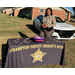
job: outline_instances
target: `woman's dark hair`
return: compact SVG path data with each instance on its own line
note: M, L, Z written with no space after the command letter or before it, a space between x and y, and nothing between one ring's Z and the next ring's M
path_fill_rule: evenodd
M45 16L47 16L47 10L50 9L51 13L50 15L52 15L52 9L51 8L47 8L45 12Z

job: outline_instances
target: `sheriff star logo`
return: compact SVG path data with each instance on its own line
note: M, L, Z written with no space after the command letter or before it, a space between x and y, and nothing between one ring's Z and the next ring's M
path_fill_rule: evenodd
M42 50L41 52L39 48L35 53L31 54L30 54L34 59L33 58L33 63L37 61L43 62L41 61L43 61L42 58L46 53L43 53Z

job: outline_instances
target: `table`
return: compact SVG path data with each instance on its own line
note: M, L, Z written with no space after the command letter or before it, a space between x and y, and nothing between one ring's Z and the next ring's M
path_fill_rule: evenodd
M59 40L56 40L52 38L44 38L44 41L40 43L34 41L34 39L32 38L28 39L30 38L21 38L17 39L16 38L12 39L8 39L7 43L8 45L8 49L7 56L5 64L5 68L22 68L36 66L40 65L55 64L59 63L59 64L64 66L65 64L65 43Z

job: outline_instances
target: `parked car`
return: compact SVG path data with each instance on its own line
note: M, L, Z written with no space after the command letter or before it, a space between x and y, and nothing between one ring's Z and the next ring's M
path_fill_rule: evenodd
M1 10L0 13L2 13Z
M52 36L56 38L57 39L66 40L71 39L75 39L75 27L73 25L65 23L65 21L63 21L60 17L52 15L56 18L56 25L57 26L53 27L55 31ZM44 15L41 15L37 16L35 19L34 17L33 23L33 27L38 30L41 31L41 22Z

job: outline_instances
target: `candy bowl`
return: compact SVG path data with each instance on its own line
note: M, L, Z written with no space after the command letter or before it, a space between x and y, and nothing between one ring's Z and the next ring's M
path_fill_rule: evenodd
M40 36L34 36L34 40L37 42L43 42L44 41L44 37Z

